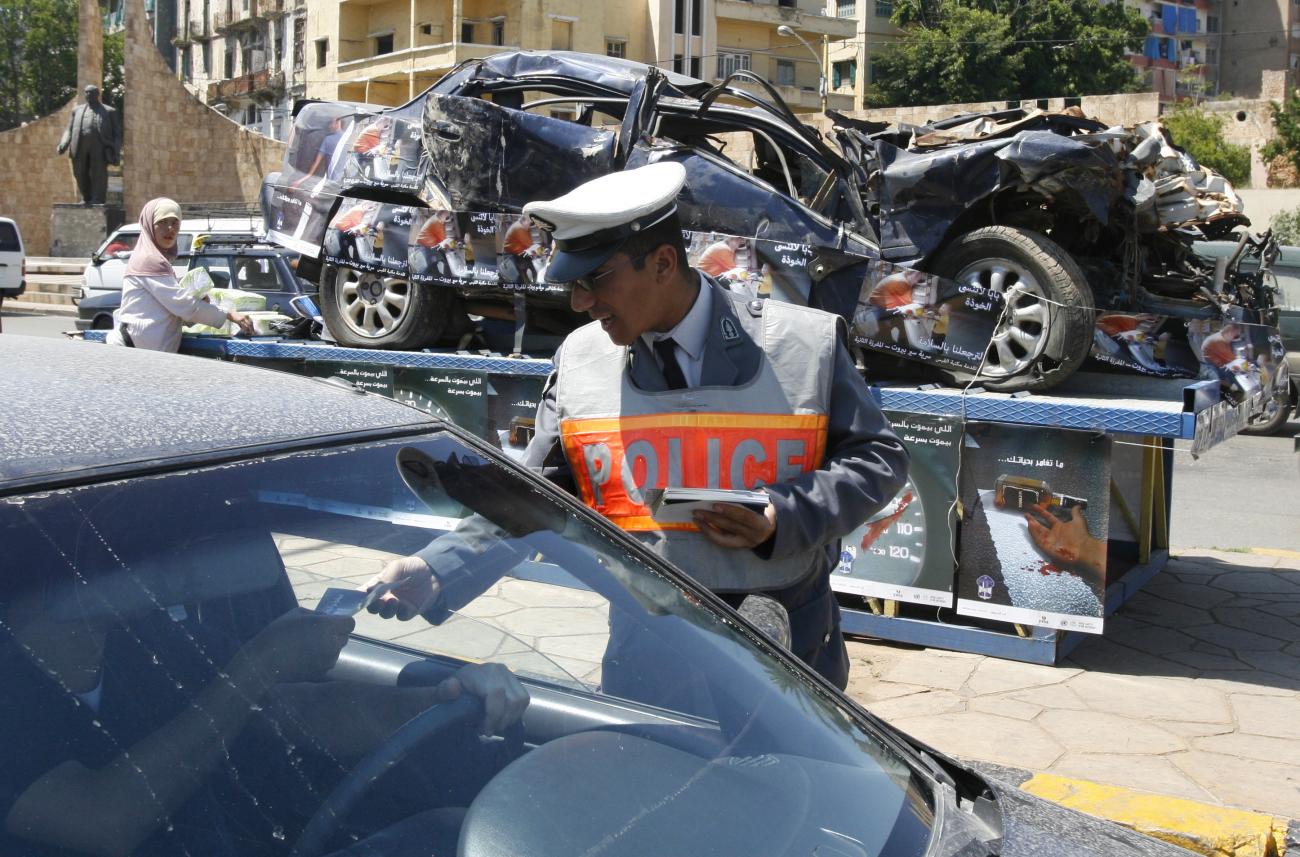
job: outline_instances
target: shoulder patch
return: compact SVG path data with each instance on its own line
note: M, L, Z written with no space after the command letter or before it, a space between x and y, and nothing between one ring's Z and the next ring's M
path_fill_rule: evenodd
M741 334L734 320L728 316L723 316L720 320L720 329L723 340L729 342L736 341L741 338Z

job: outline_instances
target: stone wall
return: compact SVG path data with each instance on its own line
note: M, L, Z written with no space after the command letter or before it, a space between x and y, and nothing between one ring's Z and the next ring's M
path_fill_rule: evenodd
M169 196L181 203L256 204L263 175L280 168L286 144L249 131L199 101L175 78L154 46L152 33L144 12L143 0L126 0L126 90L123 174L125 215L128 220L136 219L143 204L152 197Z
M1159 94L1152 92L1099 96L1084 96L1079 101L1079 106L1085 115L1112 125L1131 125L1159 118ZM850 112L846 115L867 120L895 124L904 123L918 125L963 113L991 112L1007 109L1007 101L870 109ZM1067 99L1061 98L1044 99L1046 110L1059 111L1065 108ZM1019 106L1030 109L1038 105L1038 101L1022 101Z
M79 199L68 156L56 154L56 147L69 122L74 103L70 102L58 111L15 129L0 133L0 175L11 177L0 185L0 214L17 221L28 256L48 256L51 239L51 221L52 203L77 203Z

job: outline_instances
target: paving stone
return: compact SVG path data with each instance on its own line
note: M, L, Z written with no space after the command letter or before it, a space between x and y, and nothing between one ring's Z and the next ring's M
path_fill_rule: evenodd
M1300 742L1291 739L1236 733L1199 737L1192 740L1193 749L1225 754L1237 758L1255 759L1300 767Z
M540 636L549 635L608 634L608 621L604 611L591 608L535 608L510 614L500 619L500 624L513 633Z
M1070 665L1080 667L1088 671L1112 674L1181 676L1192 677L1198 674L1194 668L1161 658L1098 636L1091 636L1072 652L1066 661Z
M539 648L548 657L561 657L598 663L602 661L608 640L608 634L593 634L589 635L551 636L541 639Z
M1070 681L1069 686L1093 711L1144 720L1161 717L1193 722L1230 723L1233 715L1222 693L1212 688L1202 688L1193 680L1155 676L1134 676L1085 673Z
M1153 582L1146 585L1133 600L1146 596L1172 601L1189 606L1207 608L1212 608L1232 599L1232 594L1208 586L1201 582L1166 581L1164 582Z
M1187 651L1185 652L1177 652L1166 655L1169 659L1198 669L1227 671L1232 670L1247 670L1251 669L1249 665L1234 657L1207 653L1200 651Z
M504 640L510 639L501 629L476 621L454 617L436 627L430 627L420 619L404 623L393 620L385 620L370 614L358 614L358 633L370 636L366 631L377 622L382 623L381 632L392 632L388 630L395 626L406 632L386 638L426 653L435 653L476 660L486 660L500 653ZM522 640L526 644L532 641Z
M955 690L966 682L979 663L977 659L959 659L935 655L927 657L908 658L898 662L881 675L885 681L940 689Z
M1213 580L1210 585L1234 593L1300 593L1300 581L1293 579L1293 574L1257 571L1242 571L1224 575Z
M1184 629L1186 633L1201 640L1225 647L1239 654L1244 650L1261 651L1277 651L1285 646L1288 642L1245 630L1214 624Z
M1266 696L1290 697L1300 686L1292 687L1284 677L1274 677L1255 671L1212 671L1208 670L1201 673L1197 681L1204 686L1213 687L1229 694L1241 693Z
M333 556L327 560L320 560L306 564L306 569L315 574L330 577L336 580L346 580L354 583L366 581L384 568L385 560ZM300 566L305 564L296 558L293 564Z
M1160 719L1151 719L1151 724L1177 735L1187 738L1196 738L1222 734L1228 734L1234 732L1236 727L1234 723L1210 723Z
M1211 611L1219 624L1249 631L1278 639L1288 644L1300 639L1300 627L1286 618L1264 613L1260 610L1240 607L1220 607Z
M1089 753L1067 752L1050 768L1049 773L1111 785L1121 786L1169 796L1204 802L1215 802L1215 798L1180 769L1162 757L1125 756L1108 753Z
M1065 683L1025 689L1006 694L1006 698L1045 709L1068 710L1087 710L1087 704L1070 686L1071 679Z
M1275 601L1258 608L1262 611L1276 616L1294 619L1295 618L1300 618L1300 601Z
M962 711L965 707L965 700L948 690L935 690L872 703L870 709L873 713L891 723L908 718L930 715L939 715Z
M1293 695L1288 698L1241 694L1233 694L1228 697L1241 733L1300 740L1300 698Z
M1241 658L1257 669L1300 682L1300 657L1284 652L1241 652Z
M1140 599L1135 597L1121 608L1119 615L1142 620L1154 624L1185 631L1192 627L1210 624L1214 621L1212 615L1205 609L1186 605L1160 599Z
M1007 695L975 697L969 700L967 705L970 710L1027 721L1032 720L1042 712L1042 707L1017 700Z
M1157 755L1185 749L1187 745L1185 739L1166 730L1138 720L1109 713L1093 711L1089 712L1045 711L1035 720L1034 725L1040 726L1068 751L1133 755Z
M591 607L606 608L607 600L595 592L562 586L524 580L506 579L501 581L500 593L503 597L532 608L553 607Z
M484 594L457 611L463 615L475 618L494 618L525 609L518 604L495 595L488 595Z
M1166 656L1170 653L1188 650L1197 640L1177 630L1132 619L1121 624L1108 619L1105 629L1105 635L1115 641L1154 655Z
M1061 745L1035 723L978 712L967 711L961 713L900 719L893 725L949 754L999 763L1032 770L1044 770L1051 766L1063 752Z
M1229 755L1194 750L1184 753L1171 754L1168 758L1171 762L1224 804L1244 809L1274 814L1289 818L1300 818L1300 770L1292 765L1237 758Z
M980 662L965 685L977 695L987 694L1060 683L1078 674L1079 670L1068 667L1055 667L989 658Z
M1209 654L1230 657L1234 654L1230 649L1200 640L1194 640L1190 650Z
M859 680L851 676L845 693L866 707L871 707L871 703L897 698L927 691L929 689L920 686L885 682L868 675Z

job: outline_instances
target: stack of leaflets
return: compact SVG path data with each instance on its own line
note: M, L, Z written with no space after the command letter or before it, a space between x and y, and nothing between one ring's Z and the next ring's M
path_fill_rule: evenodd
M769 502L768 495L762 490L740 490L678 487L667 487L652 500L649 507L654 519L661 523L693 523L693 511L700 509L712 511L715 503L731 503L741 505L761 514Z

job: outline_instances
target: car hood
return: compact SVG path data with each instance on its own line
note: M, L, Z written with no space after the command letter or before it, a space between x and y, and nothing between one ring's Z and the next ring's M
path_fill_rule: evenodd
M650 66L630 60L568 51L513 51L500 53L467 63L442 78L430 91L443 94L455 94L476 81L486 82L535 78L570 79L609 90L614 93L628 96L645 79ZM668 83L664 95L698 97L711 88L709 83L671 71L663 71Z

